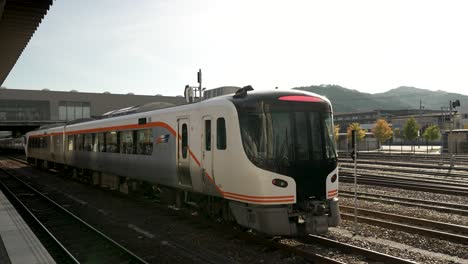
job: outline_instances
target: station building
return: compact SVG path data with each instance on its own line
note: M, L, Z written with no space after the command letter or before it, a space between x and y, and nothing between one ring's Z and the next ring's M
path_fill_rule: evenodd
M444 116L444 113L439 110L430 110L422 109L424 110L414 109L405 109L401 110L377 110L361 112L341 113L334 113L334 123L340 125L340 132L345 133L348 126L352 123L359 123L362 128L370 132L373 127L378 119L384 119L395 128L393 120L405 120L412 116L421 124L421 122L426 123L428 122L438 124L439 122L434 119L442 118L439 116ZM429 122L427 116L432 116ZM397 126L399 126L400 122L397 122ZM449 115L446 112L445 115ZM440 123L442 124L442 120Z
M111 111L151 103L158 104L157 108L186 104L185 98L181 97L154 95L156 96L128 94L94 93L80 92L73 90L68 92L58 91L51 91L47 89L39 90L26 90L1 88L0 91L0 131L12 131L15 136L19 135L43 125L54 123L65 122L77 119L88 118L99 118L103 115Z
M370 132L378 119L385 119L389 124L393 130L398 129L402 130L404 125L410 117L414 117L416 121L420 126L421 134L429 125L437 125L440 129L442 134L440 139L432 142L426 142L432 145L442 145L445 152L448 152L449 145L459 152L468 152L468 144L462 142L468 142L468 129L463 129L465 125L463 117L468 114L462 114L462 111L453 111L452 118L447 111L441 110L430 110L406 109L404 110L377 110L364 112L342 113L335 113L334 118L335 124L340 124L340 135L338 141L338 149L341 150L349 149L349 144L346 132L348 126L352 123L359 123L361 127L367 131L365 139L360 144L360 150L371 150L379 148L376 140ZM396 136L391 139L392 144L412 144L415 142L410 142ZM450 119L454 125L452 127L453 131L452 136L449 136L450 126ZM417 143L423 143L423 138L418 138ZM458 142L449 144L449 140Z

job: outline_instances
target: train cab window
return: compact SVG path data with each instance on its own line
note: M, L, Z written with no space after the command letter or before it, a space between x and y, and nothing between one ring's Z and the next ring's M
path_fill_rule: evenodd
M188 135L187 124L183 124L182 127L182 156L184 159L187 158L188 146Z
M84 151L92 151L93 145L93 134L85 134L84 137Z
M106 152L115 153L119 153L119 142L118 132L114 131L110 131L112 132L108 132L105 134L106 148Z
M211 120L205 120L205 150L210 151L211 149Z
M295 137L296 159L299 160L309 160L309 149L311 149L311 147L308 141L308 136L310 133L309 129L308 131L307 117L307 113L305 112L296 112L294 113L295 117Z
M152 130L150 129L142 129L144 130L140 130L136 131L137 135L136 155L137 154L144 155L152 155L153 149L153 141Z
M226 141L226 130L225 119L223 118L218 118L217 121L217 127L216 131L217 135L217 149L222 150L226 149L227 146Z
M74 151L75 140L74 137L76 136L72 135L69 135L67 139L68 143L68 151Z
M74 150L81 151L83 150L83 142L84 144L83 136L82 134L78 134L77 136L76 134L75 141L75 145L76 149Z
M126 154L133 154L134 152L133 135L133 131L123 131L121 132L120 133L120 147L121 153Z

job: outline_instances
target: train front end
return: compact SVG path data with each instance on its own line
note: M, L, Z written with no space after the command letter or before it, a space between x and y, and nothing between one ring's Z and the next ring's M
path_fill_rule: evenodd
M327 232L329 226L337 226L341 221L338 204L338 178L337 157L334 136L334 129L331 103L325 98L308 92L292 92L253 93L243 98L233 100L237 110L239 118L241 136L244 150L248 158L257 168L267 171L272 174L286 176L289 182L294 181L296 188L296 203L286 205L279 205L275 208L285 212L272 216L264 215L261 221L266 228L262 228L259 224L257 229L262 232L277 235L319 234ZM271 187L281 188L284 182L279 181Z

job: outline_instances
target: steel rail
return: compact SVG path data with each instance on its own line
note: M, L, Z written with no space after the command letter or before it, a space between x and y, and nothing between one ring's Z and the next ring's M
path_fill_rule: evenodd
M438 229L442 231L452 232L458 234L468 235L468 227L466 226L454 224L445 223L437 221L430 220L419 218L401 215L379 211L372 210L366 209L357 209L359 215L370 216L403 223L407 223L429 228ZM350 213L354 210L354 207L341 205L340 208L342 211Z
M386 263L407 264L411 263L413 264L417 262L415 262L397 257L371 250L344 243L326 238L319 236L314 235L310 235L304 238L308 243L313 243L335 248L348 253L364 256L372 260L379 261Z
M433 169L446 170L450 170L450 166L448 165L434 165L434 163L438 163L440 161L433 161L428 164L417 162L408 162L408 160L400 161L389 161L373 160L359 159L359 163L372 164L381 165L398 166L398 165L402 166L420 168ZM461 164L455 164L455 166L451 169L453 170L468 171L468 167L464 166L461 166ZM345 158L339 158L338 162L344 162L351 163L352 161L351 159Z
M407 198L393 196L374 194L366 193L358 193L358 198L361 200L365 200L375 202L382 202L386 203L397 204L411 207L415 207L438 211L442 212L451 213L468 216L468 206L460 204L446 203L439 202L433 201L428 201L419 199ZM354 197L354 193L346 191L340 190L340 196L350 198Z
M362 164L358 164L358 169L365 170L372 170L377 169L381 171L392 172L401 172L411 174L430 175L432 176L456 178L468 178L468 174L464 171L458 171L454 169L450 171L448 170L443 172L439 171L433 171L437 169L432 169L424 170L424 168L420 168L408 166L395 166L383 165L389 167L382 167L382 164L366 164L360 163ZM349 169L353 168L352 163L347 163L340 162L340 168L344 168ZM453 180L456 181L463 182L463 180Z
M61 259L62 261L79 264L80 263L56 237L50 232L48 228L43 225L43 224L14 193L0 180L0 188L3 192L15 206L15 209L21 214L24 219L28 219L31 221L28 225L33 225L40 229L38 232L47 237L49 243L53 243L52 247L53 246L57 248L61 251L61 258L65 257L67 259ZM4 173L6 172L2 169L0 169Z
M2 168L0 170L10 177L10 178L21 184L25 188L32 192L39 197L44 201L45 201L64 214L71 218L75 221L83 226L88 230L102 238L114 246L118 249L124 252L130 257L129 261L133 263L148 263L142 259L129 250L124 247L109 237L93 227L81 219L46 196L34 188L9 172ZM4 179L0 179L3 185L7 185L4 183ZM14 192L11 193L14 195Z
M405 180L396 178L379 176L373 175L366 175L358 174L358 184L366 184L382 186L389 187L394 187L406 189L431 192L449 194L453 195L468 196L468 188L458 187L452 187L440 184L435 184L412 182ZM340 180L344 182L352 182L353 177L351 173L343 172L343 170L340 174Z
M459 243L468 245L468 236L455 234L426 228L409 225L408 224L398 223L388 221L369 217L363 216L357 216L359 223L364 223L382 227L392 229L394 230L407 232L445 240ZM341 217L346 220L350 220L350 221L354 219L354 214L341 213Z
M383 178L388 178L404 180L410 182L422 183L437 184L441 184L445 186L463 187L468 188L468 180L450 179L446 179L427 177L422 173L412 173L402 172L397 174L393 171L385 170L378 170L375 168L372 169L366 168L365 169L361 167L362 168L358 168L358 174L365 176L377 176ZM340 171L350 173L354 171L349 168L343 168L343 166Z

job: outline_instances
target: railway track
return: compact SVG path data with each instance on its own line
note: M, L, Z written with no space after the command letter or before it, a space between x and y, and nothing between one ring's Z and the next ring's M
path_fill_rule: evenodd
M402 197L376 194L358 192L357 194L359 200L365 200L375 202L381 202L421 208L443 212L453 214L457 214L465 216L468 216L468 205L458 204L443 202L432 201L410 198L406 198ZM340 196L350 198L354 198L354 192L340 190Z
M454 171L460 174L468 172L468 168L466 165L468 162L461 164L456 165L452 168L447 164L441 164L437 161L433 161L428 164L419 162L407 161L409 160L403 161L390 161L378 160L358 159L358 166L362 166L364 164L368 165L387 166L399 168L405 168L409 170L412 169L427 169L438 170L442 175L445 173L451 173ZM339 160L340 164L344 165L352 166L354 160L345 158L340 158Z
M466 226L452 224L412 217L405 216L366 209L357 209L358 219L359 222L366 223L405 232L413 233L463 244L468 245L468 227ZM342 218L346 220L354 220L354 207L346 206L341 205L340 207Z
M467 182L468 178L468 171L458 170L457 169L451 170L446 169L422 168L414 167L410 164L400 165L399 164L393 165L389 165L379 164L374 162L369 164L363 163L357 164L357 168L361 170L374 170L396 173L402 173L406 175L420 175L429 176L440 177L444 179L454 179L461 182L463 181ZM340 164L340 168L347 169L354 169L354 165L352 163L348 163L342 162Z
M314 235L308 235L297 240L306 245L316 245L318 246L336 250L345 254L352 254L354 257L359 256L370 262L386 263L405 264L415 263L415 262L379 252L345 243ZM243 240L250 241L257 243L283 251L287 253L294 254L314 263L320 263L341 264L345 262L311 252L310 250L304 249L297 246L293 246L280 242L245 233L240 233L239 235Z
M394 171L390 171L385 168L374 168L376 167L369 168L365 168L359 167L357 173L364 175L379 175L384 178L385 177L389 177L397 179L404 179L408 181L412 181L416 182L436 184L443 184L448 186L461 187L468 187L468 179L459 179L455 177L426 177L429 175L422 171L409 173L405 172L401 172L395 173ZM341 171L354 173L353 168L349 167L345 167L341 166Z
M319 236L314 235L310 235L302 239L309 243L314 243L329 247L334 248L347 253L351 254L364 256L369 262L374 261L378 263L387 263L404 264L415 263L415 262L408 260L396 257L371 250L364 248L359 247L349 244L340 242Z
M12 202L20 213L30 225L34 226L33 230L39 231L38 237L47 247L58 263L81 263L85 262L102 263L148 263L118 243L108 237L71 213L35 189L4 169L0 169L0 186L5 194Z
M446 164L450 162L450 154L443 154L441 157L440 154L414 154L406 153L402 154L398 153L376 153L362 152L358 152L358 156L360 159L381 160L387 160L402 161L406 162L411 161L421 163L433 163L431 164L445 163ZM454 165L460 165L468 163L468 155L463 155L459 154L454 156ZM341 157L346 158L350 158L350 152L346 152L340 151L338 154L341 160Z
M321 247L326 246L347 254L359 255L368 260L379 261L386 263L414 263L414 262L366 249L347 244L316 236L307 237L306 243L314 244ZM239 238L248 241L252 241L278 250L288 254L293 254L315 263L328 263L339 264L346 263L331 257L329 257L312 252L310 250L304 249L289 245L269 239L266 239L262 237L253 235L249 233L242 232L238 234ZM15 157L9 157L10 159L20 163L27 164L24 160L19 159Z
M466 184L454 185L450 185L446 182L435 181L418 179L410 179L402 177L390 176L386 176L378 175L374 173L366 173L358 172L357 178L358 184L364 184L381 186L399 188L404 189L421 191L447 194L463 196L468 196L468 187ZM354 180L354 173L350 170L340 170L340 181L345 182L352 183Z

